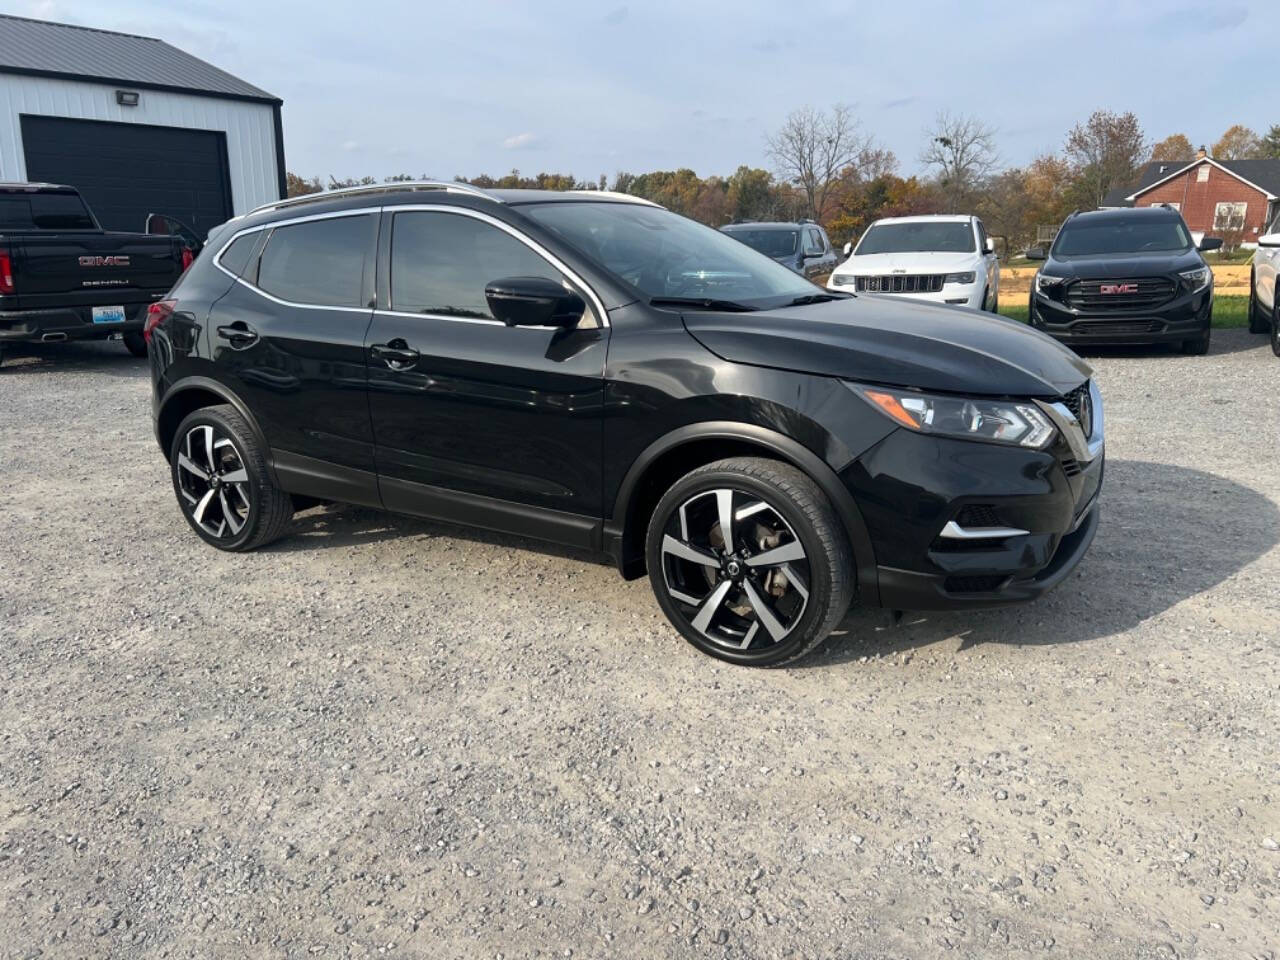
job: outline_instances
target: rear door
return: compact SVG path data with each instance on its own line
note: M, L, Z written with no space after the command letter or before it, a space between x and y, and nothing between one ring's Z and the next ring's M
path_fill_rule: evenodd
M242 397L257 417L286 490L378 506L364 362L364 340L370 319L378 219L376 210L311 216L273 226L254 248L254 260L238 272L239 261L223 263L234 252L230 244L216 262L230 274L242 273L212 308L207 323L208 350L221 380Z
M1260 244L1255 255L1256 294L1259 301L1268 308L1274 309L1276 296L1277 278L1280 274L1280 247L1262 246ZM1280 236L1280 212L1268 230L1269 235Z
M369 392L382 496L387 509L458 519L570 542L589 525L567 514L599 523L601 512L602 395L607 335L599 309L590 305L576 330L506 326L490 313L483 290L489 282L513 276L546 276L575 288L592 304L591 295L557 263L511 227L481 213L457 208L385 209L382 248L390 250L380 267L379 306L368 334Z

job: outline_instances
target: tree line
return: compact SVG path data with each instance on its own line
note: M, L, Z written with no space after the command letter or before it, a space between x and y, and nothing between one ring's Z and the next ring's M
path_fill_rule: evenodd
M1010 255L1035 241L1038 228L1058 225L1072 210L1096 208L1113 188L1135 186L1143 165L1150 160L1190 162L1198 153L1187 134L1178 132L1152 143L1133 113L1099 110L1067 131L1060 149L1041 154L1024 166L1003 166L998 152L998 131L977 117L941 112L926 131L918 160L925 174L903 176L896 156L864 129L851 108L840 103L825 112L807 106L795 111L764 141L769 168L741 165L732 174L701 177L690 168L642 173L622 172L585 181L570 173L541 172L530 177L514 170L503 176L454 177L455 181L494 189L610 190L642 197L714 227L738 220L813 220L821 222L837 245L856 239L870 222L883 217L935 213L977 213ZM1280 158L1280 123L1262 135L1237 123L1206 149L1216 159ZM377 183L429 178L401 173L379 179L306 178L287 173L288 196Z

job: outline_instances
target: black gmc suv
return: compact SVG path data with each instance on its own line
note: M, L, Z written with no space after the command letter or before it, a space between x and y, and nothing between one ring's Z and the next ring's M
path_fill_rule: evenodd
M133 355L145 356L145 344L141 333L147 307L164 296L194 255L190 242L171 234L176 221L153 215L147 223L149 230L166 230L167 236L104 231L78 192L69 186L29 183L0 183L0 362L6 344L120 337Z
M1020 323L934 304L867 298L822 289L730 237L642 200L599 192L483 191L462 184L416 183L357 189L279 202L227 225L147 319L155 430L182 514L199 538L224 551L250 550L282 535L299 504L332 499L606 551L626 578L648 574L661 608L688 641L710 654L743 665L777 665L797 658L827 636L851 602L905 609L978 607L1030 600L1066 578L1095 536L1104 460L1102 402L1087 365L1068 349Z
M1197 247L1179 212L1169 206L1130 209L1112 209L1073 213L1063 224L1047 254L1041 246L1026 251L1029 259L1046 261L1033 280L1028 318L1032 326L1072 346L1115 344L1179 343L1185 353L1199 355L1209 352L1214 293L1212 272L1200 254L1222 246L1220 238L1205 237Z

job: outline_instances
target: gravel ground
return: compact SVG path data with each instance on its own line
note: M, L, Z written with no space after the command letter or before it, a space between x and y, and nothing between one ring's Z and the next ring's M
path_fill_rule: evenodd
M1280 369L1261 338L1219 330L1208 358L1135 350L1095 358L1108 409L1109 461L1103 525L1091 552L1070 582L1032 607L959 616L854 611L823 649L795 670L752 672L699 656L665 625L644 581L627 584L595 557L355 508L319 508L297 516L294 536L251 556L226 556L202 545L181 520L149 428L146 368L115 344L59 346L8 361L0 383L0 957L844 957L1276 957L1280 944Z

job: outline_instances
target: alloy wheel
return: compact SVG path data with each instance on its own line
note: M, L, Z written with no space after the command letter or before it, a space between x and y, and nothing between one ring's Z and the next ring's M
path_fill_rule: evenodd
M699 492L682 503L668 518L660 546L664 586L691 628L711 642L734 651L755 651L784 641L801 620L809 600L810 567L804 547L788 522L776 508L755 494L725 487Z
M249 520L252 504L248 474L241 456L231 439L209 424L197 424L187 432L177 456L176 472L179 490L192 522L210 536L217 539L232 538L239 534Z

